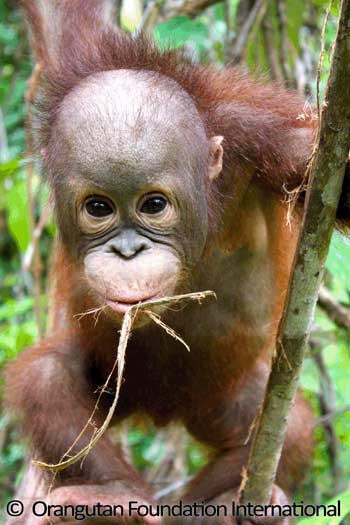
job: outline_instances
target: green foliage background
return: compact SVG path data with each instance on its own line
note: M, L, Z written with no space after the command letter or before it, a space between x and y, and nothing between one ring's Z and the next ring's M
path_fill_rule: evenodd
M31 234L24 153L25 145L25 114L24 95L32 67L24 24L17 9L10 3L0 0L0 299L0 368L13 358L24 348L38 339L38 329L33 310L34 284L32 272L26 268L25 262L31 247ZM329 395L334 395L333 409L336 413L331 420L339 450L336 460L341 474L336 487L332 466L334 461L327 439L327 429L322 425L317 425L315 435L316 445L313 466L305 485L301 488L297 498L310 503L324 503L334 498L342 498L344 516L339 519L302 519L299 524L335 525L340 522L350 524L350 519L345 516L350 510L349 475L350 412L341 410L350 403L350 382L349 331L339 328L319 309L316 316L315 330L322 347L322 355L331 379ZM225 54L224 43L227 26L223 4L219 3L201 13L195 18L179 15L157 24L154 29L154 35L160 46L184 46L196 61L223 63ZM320 47L320 34L327 2L323 0L286 0L289 44L288 67L292 71L306 46L312 62L317 64ZM0 412L0 506L12 493L21 476L24 454L24 447L14 427L9 422L4 412ZM327 286L340 302L349 305L350 289L350 243L347 239L335 233L328 259L325 279ZM160 460L163 446L157 446L156 433L130 429L128 439L136 464L143 470ZM316 419L320 414L320 397L323 393L320 374L311 353L306 359L301 384L315 411ZM269 74L267 55L260 29L257 28L254 39L249 42L245 59L253 74ZM55 231L54 221L50 218L40 238L40 250L43 266L41 274L42 286L45 291L50 248ZM142 6L135 0L126 0L121 22L129 30L133 30L139 21ZM40 174L35 174L33 181L35 200L35 220L39 219L43 212L48 193ZM192 473L203 463L204 457L199 448L191 442L186 453L186 473ZM337 8L334 6L326 32L326 49L331 45L335 35ZM324 88L329 60L327 53L321 83L321 92ZM238 0L231 0L233 29ZM273 26L277 26L276 14L272 6L270 15ZM315 91L315 76L309 88L312 98ZM277 50L281 44L276 32L274 43ZM47 298L44 292L41 298L44 312ZM0 397L4 385L0 381Z

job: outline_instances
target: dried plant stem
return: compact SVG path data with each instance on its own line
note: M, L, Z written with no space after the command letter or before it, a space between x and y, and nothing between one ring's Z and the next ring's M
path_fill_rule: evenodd
M59 463L55 464L50 464L40 461L33 461L33 464L39 467L50 470L56 473L74 464L78 461L86 456L107 430L115 411L119 398L125 364L125 355L127 345L135 318L141 312L149 317L172 337L184 345L189 350L188 346L176 332L162 321L159 316L148 309L151 307L158 306L170 303L175 303L182 302L187 300L201 301L210 296L216 297L215 293L211 291L203 291L194 293L165 297L155 300L142 302L131 306L125 313L121 329L117 352L117 357L104 385L101 390L98 397L93 410L87 422L77 437L69 448L62 457ZM90 425L94 425L93 420L101 398L108 386L116 367L118 367L115 396L113 402L101 427L95 430L89 443L78 452L67 459L63 459L71 454L73 449Z
M172 337L184 345L187 350L190 351L189 347L183 339L170 327L162 321L159 315L155 314L151 311L146 310L145 312L154 322L160 326Z

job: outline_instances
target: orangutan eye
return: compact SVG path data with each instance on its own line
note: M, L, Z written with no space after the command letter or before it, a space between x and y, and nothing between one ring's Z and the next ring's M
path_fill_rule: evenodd
M93 197L88 199L85 204L85 208L88 214L96 218L103 218L115 213L111 204L107 199L99 197Z
M142 204L140 208L140 212L144 214L150 215L154 215L159 214L164 211L168 204L167 200L164 196L160 195L154 195L145 199Z

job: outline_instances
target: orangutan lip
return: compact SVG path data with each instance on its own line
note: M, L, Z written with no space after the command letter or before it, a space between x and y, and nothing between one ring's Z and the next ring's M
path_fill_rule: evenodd
M106 302L109 307L114 311L120 314L125 314L130 307L139 304L139 303L153 300L158 296L154 295L150 297L141 298L135 301L130 301L128 302L116 300L107 300Z

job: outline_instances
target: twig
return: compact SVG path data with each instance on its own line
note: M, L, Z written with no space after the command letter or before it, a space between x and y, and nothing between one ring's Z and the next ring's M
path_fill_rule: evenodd
M158 15L160 11L159 0L151 0L147 5L147 6L143 13L141 21L137 29L137 33L146 32L150 32L156 23Z
M117 27L121 27L121 18L122 4L122 0L114 0L113 9L113 20Z
M318 304L326 313L330 319L336 323L339 327L347 329L350 327L350 308L347 308L342 305L336 300L328 289L322 284L319 291L318 300Z
M117 353L117 358L107 379L99 394L96 404L90 417L80 433L66 452L58 464L49 464L39 461L33 461L33 464L39 467L51 470L55 473L61 471L85 457L106 431L113 416L119 398L119 394L122 382L122 376L125 360L125 352L129 336L135 315L133 308L131 306L124 316ZM94 433L89 443L78 452L65 461L63 458L69 455L87 429L93 422L93 418L98 407L101 397L106 391L110 380L117 365L118 368L115 397L102 426L97 430L95 429Z
M334 412L336 400L335 399L335 391L333 383L324 361L322 351L317 352L312 354L313 359L318 369L320 381L320 395L319 399L321 414L324 415ZM333 423L332 418L324 420L323 424L326 436L333 479L334 494L341 492L343 475L340 463L340 444Z
M142 302L128 308L124 316L122 324L117 352L117 357L110 373L100 392L91 415L82 430L69 448L62 457L59 463L55 464L50 464L40 461L32 461L36 466L50 470L55 473L67 468L86 456L107 430L115 411L119 398L120 391L122 383L125 360L125 354L133 323L137 315L141 312L150 316L154 321L153 312L149 312L149 308L170 303L176 303L188 300L194 300L201 304L201 301L210 296L216 297L215 293L211 291L199 292L168 297L163 297L157 300ZM101 427L95 430L89 443L78 452L69 458L64 460L72 451L89 426L94 423L92 422L102 396L107 390L110 380L117 367L117 373L115 397L104 421ZM170 335L181 342L188 348L186 344L175 332L157 318L157 323Z
M242 503L265 504L270 502L273 484L287 428L288 418L297 389L299 376L308 339L325 262L333 230L337 208L341 192L350 145L350 90L343 87L350 85L350 63L349 59L350 39L349 0L342 0L337 34L322 112L317 146L310 168L310 179L306 199L306 209L296 252L293 269L284 311L279 327L276 345L276 351L264 399L263 410L250 452L246 478L242 483ZM291 368L284 357L285 353Z
M345 413L350 412L350 404L344 406L333 410L315 419L312 426L316 427L323 424L328 422L328 421L333 419L340 415L342 415Z
M189 352L191 350L190 349L186 342L170 327L161 320L160 316L156 314L149 310L145 310L144 313L146 313L154 322L154 323L158 325L165 330L165 332L176 340L180 342Z
M242 61L243 55L247 45L249 37L254 26L257 26L265 14L267 8L268 0L257 0L249 13L249 14L245 22L240 30L233 47L232 52L231 58L232 64L238 64Z
M192 17L194 17L207 8L219 2L221 0L183 0L181 3L176 0L170 0L166 2L162 11L164 18L168 18L172 17L176 15L186 15Z
M224 0L224 13L226 25L226 30L224 48L225 63L228 63L230 60L230 56L234 41L234 33L232 25L233 16L232 11L233 6L231 0Z
M51 205L49 201L46 204L44 209L38 222L34 228L32 235L32 240L29 245L24 255L23 260L23 269L28 272L31 269L35 252L35 243L38 243L41 236L49 218L51 209Z
M190 479L190 477L186 477L186 478L179 480L178 480L174 482L168 486L156 492L154 496L155 500L158 501L165 497L171 495L175 493L187 483Z
M235 17L235 32L238 34L239 31L245 22L248 17L250 12L252 9L254 5L256 0L239 0L236 8Z
M280 36L280 62L284 79L287 84L289 83L290 79L290 70L288 62L288 55L289 43L287 31L287 21L286 4L285 0L277 0L277 14L278 24Z
M271 22L270 13L268 9L262 21L262 31L264 40L264 44L267 60L269 67L271 73L272 79L282 83L284 79L281 68L279 63L279 59L276 48L274 30Z

